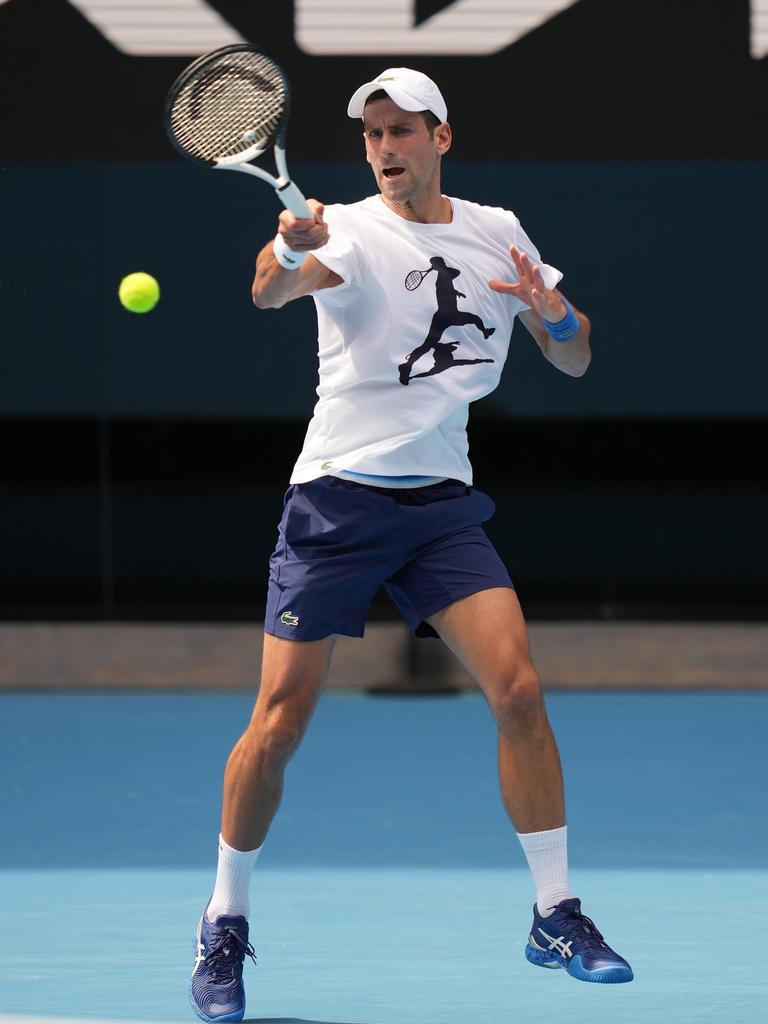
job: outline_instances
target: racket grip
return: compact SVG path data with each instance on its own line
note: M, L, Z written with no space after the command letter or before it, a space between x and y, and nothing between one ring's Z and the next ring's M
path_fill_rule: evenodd
M292 181L288 181L285 185L278 187L276 190L278 196L285 207L298 218L307 219L313 219L313 214L307 203L305 198L300 190Z

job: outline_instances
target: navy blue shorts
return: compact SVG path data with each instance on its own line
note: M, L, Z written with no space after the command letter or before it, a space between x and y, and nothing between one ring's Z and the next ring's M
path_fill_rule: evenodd
M437 635L424 620L464 596L495 587L514 587L508 573L480 524L490 519L496 509L489 496L455 479L419 488L389 489L364 485L326 475L304 484L292 485L286 493L276 549L271 557L265 631L275 636L306 641L318 640L334 634L362 637L371 601L382 583L396 603L409 627L420 637Z

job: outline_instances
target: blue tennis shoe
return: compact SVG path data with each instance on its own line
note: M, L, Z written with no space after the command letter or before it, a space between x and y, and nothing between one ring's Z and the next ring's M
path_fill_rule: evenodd
M189 985L189 999L192 1007L199 1018L207 1022L242 1022L245 1010L245 995L242 977L244 960L247 955L256 963L255 951L249 942L249 929L245 917L218 917L215 923L209 922L204 912L199 923L195 943L196 957L192 976Z
M580 899L571 898L559 902L549 916L543 918L534 904L534 919L525 952L526 959L534 965L550 968L564 968L572 977L583 981L607 984L625 983L633 980L633 972L629 964L608 946L592 920L581 913Z

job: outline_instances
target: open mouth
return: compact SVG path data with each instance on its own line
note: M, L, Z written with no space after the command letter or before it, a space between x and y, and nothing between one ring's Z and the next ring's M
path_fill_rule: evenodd
M387 178L394 178L400 175L404 172L404 167L389 167L383 169L383 175Z

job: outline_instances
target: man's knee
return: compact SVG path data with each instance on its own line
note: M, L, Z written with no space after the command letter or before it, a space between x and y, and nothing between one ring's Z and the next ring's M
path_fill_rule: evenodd
M268 771L280 771L297 750L307 728L326 676L336 638L332 636L324 640L303 643L286 640L266 634L259 694L248 727L241 741Z
M502 672L493 687L490 701L493 714L500 729L505 732L514 732L522 728L533 727L540 719L543 709L543 703L539 676L531 663L528 661L518 666Z
M307 722L304 715L289 706L279 705L262 712L257 709L250 722L247 734L251 743L257 747L260 758L268 769L279 770L285 766L299 747L307 726Z

